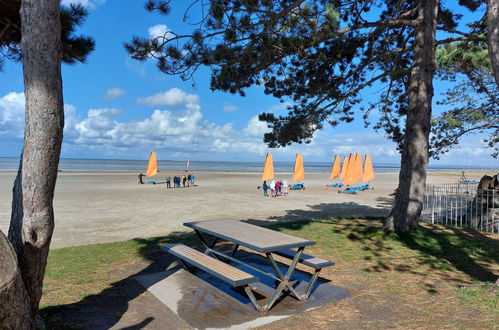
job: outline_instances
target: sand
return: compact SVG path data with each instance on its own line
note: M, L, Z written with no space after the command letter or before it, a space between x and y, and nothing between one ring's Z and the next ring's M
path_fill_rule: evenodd
M326 189L325 185L335 182L329 179L329 173L307 173L305 181L306 191L291 191L288 196L273 198L265 198L261 189L256 188L261 184L260 173L210 172L196 172L196 187L187 188L167 189L165 184L137 184L137 173L132 171L64 171L59 174L55 193L54 206L56 223L51 248L126 240L139 237L143 238L165 235L173 232L190 230L181 223L192 221L227 218L241 220L284 221L336 216L387 216L393 199L389 195L397 187L398 173L379 173L371 184L375 189L362 192L356 195L338 194L336 189ZM0 229L6 234L9 225L12 199L12 187L16 172L3 169L0 173ZM456 176L430 175L427 183L447 183L456 182ZM277 178L285 178L289 180L291 173L277 173ZM163 181L167 173L162 173L155 179Z

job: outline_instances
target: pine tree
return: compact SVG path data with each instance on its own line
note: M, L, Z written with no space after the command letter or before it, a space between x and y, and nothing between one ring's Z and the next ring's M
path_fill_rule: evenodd
M20 167L14 184L11 221L7 239L0 230L0 329L37 329L40 325L37 320L38 308L42 292L44 273L50 244L54 227L53 198L58 168L64 122L61 65L62 60L67 63L83 62L94 46L93 40L86 37L73 37L75 26L80 25L87 12L80 6L72 6L60 9L59 1L45 1L29 0L15 1L0 2L0 49L4 59L22 60L26 103L26 113L24 143Z
M79 62L85 62L87 56L94 50L95 44L94 40L89 37L79 35L79 36L74 35L76 27L81 25L89 13L82 5L76 4L72 4L68 6L62 6L60 10L62 51L63 51L63 62L67 64L73 64ZM21 61L21 57L22 53L21 48L21 19L20 15L21 1L19 0L0 1L0 71L5 60Z

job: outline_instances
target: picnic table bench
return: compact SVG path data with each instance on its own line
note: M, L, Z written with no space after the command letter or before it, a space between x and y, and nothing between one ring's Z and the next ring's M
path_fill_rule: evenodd
M198 251L181 244L176 244L160 247L165 251L170 253L177 257L188 271L193 271L189 265L202 270L224 281L234 287L243 287L250 300L257 310L264 312L268 311L284 291L301 301L307 301L312 289L318 278L322 268L333 266L333 262L302 253L306 246L315 244L315 242L265 228L234 220L211 220L205 221L184 223L184 225L194 230L205 249L204 254ZM226 263L231 262L241 264L248 268L275 280L276 286L263 305L257 301L250 285L259 281L259 278ZM240 246L263 254L274 272L272 273L238 259L234 257ZM314 273L302 293L297 292L291 277L298 263L314 268ZM272 254L275 254L290 259L291 263L285 272L281 271ZM213 248L220 239L234 244L230 253L224 253ZM210 236L214 239L209 243L204 236Z

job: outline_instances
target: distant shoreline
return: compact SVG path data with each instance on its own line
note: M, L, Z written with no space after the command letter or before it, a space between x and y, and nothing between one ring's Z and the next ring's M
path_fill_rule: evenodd
M178 161L158 160L158 167L161 172L185 172L186 170L190 172L218 172L237 173L242 172L251 173L260 172L263 167L263 162L243 162L213 161L192 161L187 169L185 161ZM147 160L124 160L102 159L89 159L61 158L59 168L63 171L131 171L140 172L145 171L147 164ZM433 172L450 171L454 172L461 171L498 171L499 167L491 167L448 165L430 165L428 171ZM330 172L333 163L325 162L307 162L305 159L305 172L311 173ZM0 171L13 170L17 171L19 164L19 158L4 157L0 157ZM386 164L373 162L374 171L378 173L398 173L400 169L399 164ZM274 162L274 171L281 173L288 173L293 171L294 162Z

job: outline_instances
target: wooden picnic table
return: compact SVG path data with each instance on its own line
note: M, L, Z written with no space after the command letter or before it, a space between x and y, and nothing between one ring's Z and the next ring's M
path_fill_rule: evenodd
M321 268L333 265L330 261L303 254L305 247L316 243L311 240L297 237L262 227L239 221L225 219L183 223L194 230L205 248L205 254L209 254L220 261L232 261L243 265L276 280L276 286L271 295L263 305L258 302L249 286L245 286L245 291L253 304L259 311L268 311L279 297L284 290L288 291L294 297L302 301L306 301L310 295L311 290L317 279ZM269 272L235 258L234 256L240 246L265 254L267 260L275 273ZM294 283L290 279L299 261L316 269L303 294L295 291ZM287 257L292 260L285 273L281 271L273 257L272 253ZM230 253L223 253L213 248L219 239L234 243L234 247ZM208 242L206 235L214 238L212 242Z
M186 226L215 237L229 241L259 252L269 252L286 249L303 247L315 244L314 241L301 238L262 227L239 221L222 219L224 220L213 220L183 223Z

